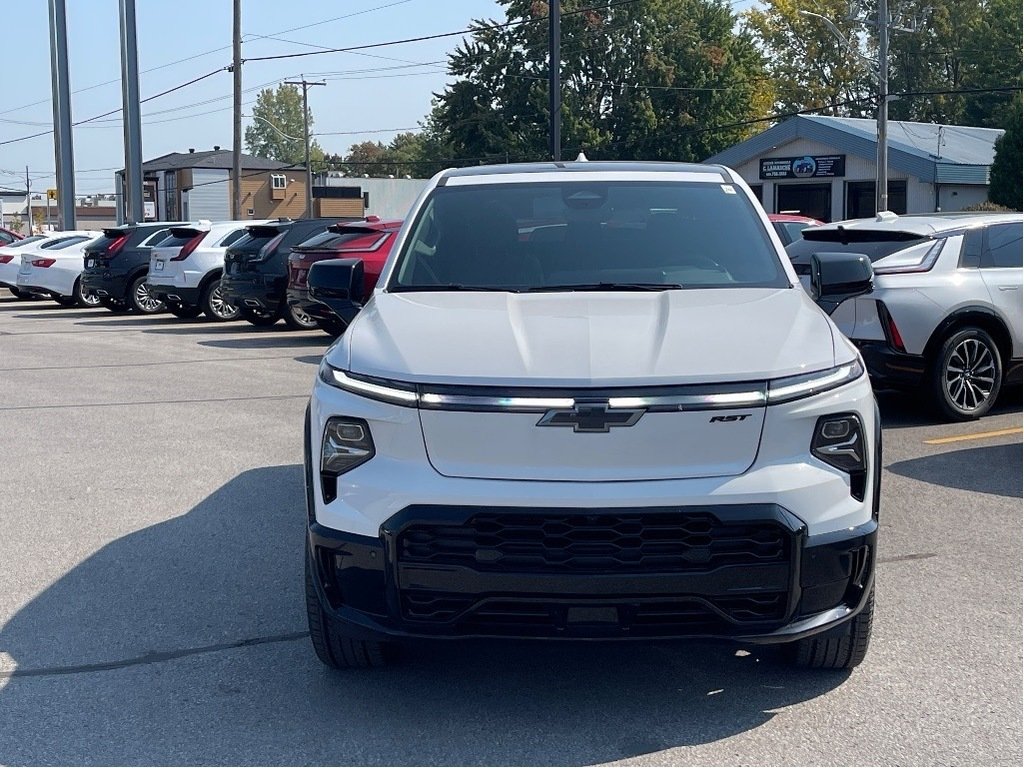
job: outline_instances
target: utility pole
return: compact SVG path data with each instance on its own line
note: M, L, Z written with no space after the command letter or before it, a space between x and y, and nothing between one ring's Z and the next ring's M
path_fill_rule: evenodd
M242 84L241 65L241 0L233 0L233 60L232 64L233 82L233 136L232 159L232 185L233 189L232 208L232 219L241 220L241 202L242 198L241 181L241 158L242 136L241 122L242 118L241 99Z
M27 165L25 170L26 180L26 201L28 225L28 236L34 235L33 228L33 216L31 194L30 179L28 166Z
M128 223L141 223L144 219L141 136L141 128L136 27L135 0L119 0L120 22L122 87L122 109L125 157L125 216Z
M876 212L888 211L888 150L887 141L889 27L891 22L888 9L888 0L879 0L877 26L879 37L878 81L879 95L877 126Z
M303 103L304 139L306 175L306 205L305 218L313 218L312 180L312 172L310 158L309 110L307 97L308 87L326 85L326 81L315 82L307 81L302 74L302 81L285 81L285 84L302 86Z
M550 149L552 160L557 162L561 160L561 130L560 55L560 0L549 0L549 95L550 131Z
M897 26L890 13L888 0L878 0L878 14L875 20L859 18L857 9L859 4L855 2L851 3L851 11L845 20L877 28L878 35L878 60L873 61L858 53L855 48L830 19L817 13L801 10L799 14L820 19L846 49L862 60L867 66L878 87L876 178L876 212L888 210L888 161L887 128L888 119L889 39L890 31L913 33L920 31L931 9L926 7L920 16L914 15L910 20L909 26Z
M75 192L73 143L67 33L65 0L49 0L50 43L51 51L51 96L53 113L56 183L59 194L57 206L58 228L65 231L75 229ZM49 197L47 203L47 218L49 222Z

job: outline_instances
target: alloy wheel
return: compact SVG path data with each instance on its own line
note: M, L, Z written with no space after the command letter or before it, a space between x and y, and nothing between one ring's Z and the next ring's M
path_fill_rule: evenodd
M209 300L209 306L211 310L218 318L225 319L234 319L239 313L238 308L224 299L220 286L218 285L212 290Z
M163 302L157 298L148 287L145 281L140 281L136 287L135 292L135 302L137 306L145 312L150 312L154 313L163 308Z
M944 373L944 384L949 399L958 407L968 412L976 410L986 403L994 389L996 374L995 360L992 351L987 345L977 338L967 338L960 342L950 354L947 360Z

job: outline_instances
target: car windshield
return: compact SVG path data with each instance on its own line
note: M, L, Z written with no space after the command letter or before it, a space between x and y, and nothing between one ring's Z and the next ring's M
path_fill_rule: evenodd
M663 290L676 288L783 287L790 285L767 232L749 199L735 185L703 182L602 181L481 184L437 187L421 209L397 260L388 291L471 290L530 291L617 290Z

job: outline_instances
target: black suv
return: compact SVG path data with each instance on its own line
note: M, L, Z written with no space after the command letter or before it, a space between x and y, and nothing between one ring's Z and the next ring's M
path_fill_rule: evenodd
M288 279L288 255L292 247L323 231L332 224L353 219L345 218L316 218L318 219L288 220L250 226L247 233L226 250L221 292L223 299L240 308L242 317L253 325L270 326L283 317L289 327L295 329L311 329L317 327L316 321L297 308L289 308L286 302L286 291Z
M84 269L82 279L83 293L93 293L99 297L101 304L112 311L119 312L131 310L150 315L165 310L164 304L152 294L146 282L150 261L150 249L168 237L170 228L184 222L162 222L158 223L131 224L102 230L104 235L91 243L84 251Z

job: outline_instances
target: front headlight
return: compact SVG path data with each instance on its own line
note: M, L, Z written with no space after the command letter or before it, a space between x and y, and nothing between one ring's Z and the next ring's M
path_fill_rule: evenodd
M337 477L368 461L374 456L375 450L368 424L364 420L345 417L331 417L325 428L322 443L320 469L324 499L327 504L337 498Z
M333 367L323 360L319 369L319 378L325 383L343 390L372 399L399 405L412 407L417 405L419 398L414 386L401 383L354 375Z
M864 368L858 358L850 362L833 368L810 373L776 379L769 382L768 395L768 405L788 402L822 393L854 381L864 375Z
M810 448L812 455L827 464L848 474L850 478L851 494L861 502L864 498L867 468L867 455L864 434L860 418L854 413L846 413L820 417L816 423Z

